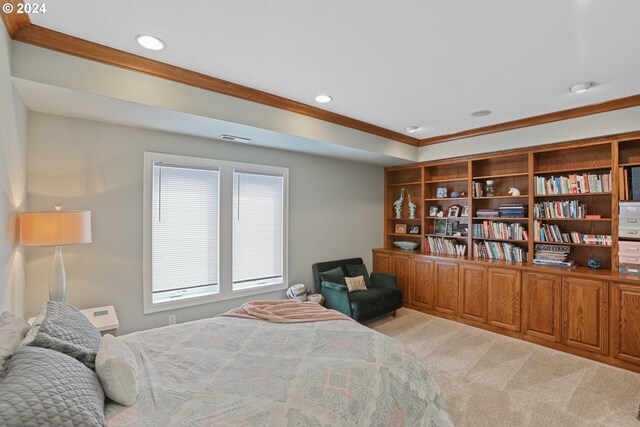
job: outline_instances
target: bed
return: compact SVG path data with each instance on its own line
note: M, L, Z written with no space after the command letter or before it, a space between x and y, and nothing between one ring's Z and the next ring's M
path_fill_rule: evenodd
M396 341L350 320L331 320L297 323L277 323L249 318L217 317L134 333L116 338L132 350L137 368L137 398L134 404L127 407L106 400L105 416L109 426L167 426L190 425L229 426L452 426L441 392L431 376L412 354Z

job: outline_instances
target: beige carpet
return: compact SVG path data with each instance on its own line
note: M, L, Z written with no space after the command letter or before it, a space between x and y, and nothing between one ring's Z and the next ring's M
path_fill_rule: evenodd
M456 426L631 426L640 427L640 422L636 419L640 397L640 374L634 373L522 341L407 309L400 309L396 318L388 316L371 321L365 324L382 333L395 338L414 351L436 379L443 393Z

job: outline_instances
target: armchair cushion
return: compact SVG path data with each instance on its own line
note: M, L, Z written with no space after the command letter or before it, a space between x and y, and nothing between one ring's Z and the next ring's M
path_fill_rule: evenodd
M365 320L377 316L385 314L402 307L402 295L401 291L384 288L376 288L374 287L366 291L350 293L349 295L351 306L351 310L353 314L353 318L359 321Z
M364 277L365 284L367 288L370 288L372 284L365 264L350 264L346 266L347 272L347 276L351 277L355 277L362 276Z
M397 289L396 275L380 272L372 272L371 277L372 287L382 287L392 289Z
M336 268L326 271L320 272L319 274L322 281L337 283L344 285L346 285L344 273L342 268L338 266Z

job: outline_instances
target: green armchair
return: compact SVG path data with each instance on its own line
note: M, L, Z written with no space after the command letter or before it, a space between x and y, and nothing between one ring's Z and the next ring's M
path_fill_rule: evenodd
M361 258L347 259L317 263L312 266L316 293L321 293L325 300L325 307L336 310L358 321L362 321L391 312L395 315L395 310L402 307L402 292L398 290L395 275L377 272L373 272L369 275ZM368 290L350 292L344 282L344 277L355 277L363 274Z

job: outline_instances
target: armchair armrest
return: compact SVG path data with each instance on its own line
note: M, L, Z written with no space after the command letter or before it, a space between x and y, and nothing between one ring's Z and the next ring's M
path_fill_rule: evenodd
M325 307L331 309L338 311L350 317L353 317L349 296L349 292L347 286L341 284L324 281L321 282L322 294L325 299Z
M373 287L394 289L398 289L396 279L396 275L380 272L372 272L370 276Z

